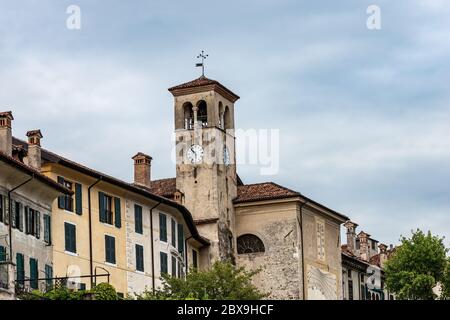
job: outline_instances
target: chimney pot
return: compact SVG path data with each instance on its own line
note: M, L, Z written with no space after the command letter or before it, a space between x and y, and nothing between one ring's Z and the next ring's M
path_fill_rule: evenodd
M11 157L12 155L12 122L14 119L11 111L6 111L8 112L0 112L0 152L1 152Z
M28 165L33 168L39 171L41 171L41 166L42 162L41 157L41 145L40 141L44 137L39 129L37 130L32 130L27 132L26 135L28 138L28 155L27 157Z
M151 165L152 157L143 153L139 152L133 157L132 158L134 161L134 183L145 187L150 188L151 182Z

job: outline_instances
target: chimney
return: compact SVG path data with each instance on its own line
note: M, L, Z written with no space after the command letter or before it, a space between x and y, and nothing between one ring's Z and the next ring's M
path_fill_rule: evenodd
M139 152L139 153L135 155L132 159L134 160L134 183L145 187L150 188L151 182L151 164L152 158L149 156L145 154Z
M360 258L365 261L369 261L370 257L369 248L369 244L368 242L370 235L362 231L358 234L358 238L360 242Z
M347 230L347 247L350 252L354 254L355 252L356 232L356 228L359 225L349 220L344 224L344 226Z
M383 244L378 245L380 252L380 267L383 268L384 266L384 264L388 257L387 254L387 245Z
M1 152L11 157L12 157L12 122L14 119L11 111L6 111L8 112L0 112L0 152Z
M43 137L40 130L33 130L27 132L28 142L28 149L27 164L31 167L39 171L41 171L41 146L40 141Z

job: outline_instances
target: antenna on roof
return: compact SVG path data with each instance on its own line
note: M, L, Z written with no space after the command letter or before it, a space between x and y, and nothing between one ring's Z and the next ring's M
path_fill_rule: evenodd
M204 50L202 50L200 54L197 57L197 59L201 59L201 63L196 63L196 67L201 67L202 69L202 76L204 76L205 72L204 61L209 55L204 53Z

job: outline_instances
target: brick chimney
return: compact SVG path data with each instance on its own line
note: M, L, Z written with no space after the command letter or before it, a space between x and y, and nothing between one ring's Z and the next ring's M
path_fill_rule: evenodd
M368 241L370 237L370 235L362 231L358 234L358 238L360 242L360 258L365 261L369 261L370 258L369 245Z
M28 142L28 149L27 164L31 167L39 171L41 171L41 146L40 141L43 137L40 130L33 130L27 132Z
M1 152L11 157L12 155L12 122L14 119L11 111L6 111L8 112L0 112L0 152Z
M347 230L347 248L350 252L354 254L355 253L356 237L356 228L359 225L349 220L344 224L344 226Z
M132 159L134 160L134 183L145 187L150 188L151 182L151 164L152 158L149 156L145 154L139 152L139 153L135 155Z

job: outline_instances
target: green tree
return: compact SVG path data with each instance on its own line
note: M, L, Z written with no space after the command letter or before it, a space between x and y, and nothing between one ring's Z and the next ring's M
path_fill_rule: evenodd
M391 292L395 293L398 299L417 299L424 300L437 298L432 289L439 283L443 283L446 269L448 264L447 255L448 250L444 244L444 239L432 235L430 231L425 235L419 228L416 232L412 232L411 238L401 237L401 245L396 248L393 254L386 263L385 267L386 283L387 289Z
M450 258L448 258L445 273L442 280L442 294L441 298L444 299L450 299Z
M252 283L252 277L261 271L247 271L243 268L234 267L230 262L215 262L211 268L205 271L198 271L193 269L187 274L186 278L177 278L167 275L163 275L163 286L154 293L148 291L136 297L140 300L260 300L268 295L259 291Z

